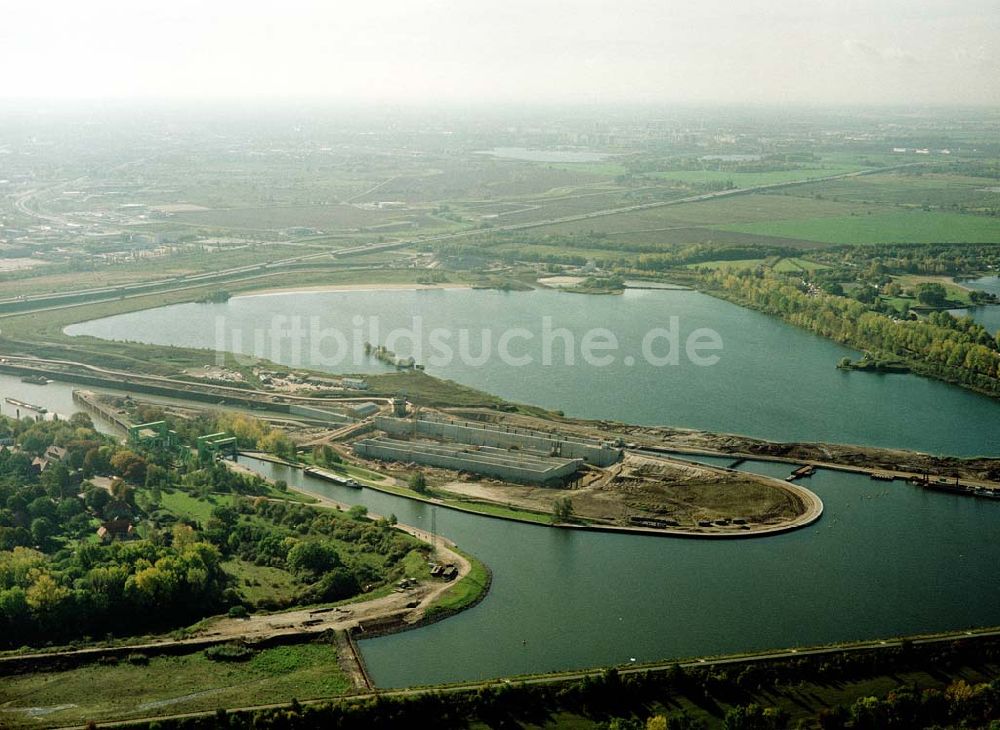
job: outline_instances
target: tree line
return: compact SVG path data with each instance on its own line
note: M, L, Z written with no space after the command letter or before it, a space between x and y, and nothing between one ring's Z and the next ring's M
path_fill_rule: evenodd
M780 317L793 324L860 350L869 351L883 359L894 357L904 360L914 372L965 386L990 395L1000 395L1000 340L969 318L958 319L945 312L934 312L920 320L903 320L870 309L864 304L853 299L810 290L806 285L767 271L720 271L706 274L705 280L716 293L741 305Z

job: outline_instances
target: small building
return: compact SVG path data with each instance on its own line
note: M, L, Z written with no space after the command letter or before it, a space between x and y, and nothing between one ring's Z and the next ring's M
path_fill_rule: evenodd
M376 403L369 401L349 406L349 409L352 415L359 418L366 418L379 412L379 407Z
M106 543L115 540L123 540L130 539L135 536L134 526L129 519L120 518L102 523L98 529L96 534L101 541Z
M51 461L61 461L67 456L67 449L53 445L48 447L45 453L45 458Z
M234 458L238 455L238 446L236 437L224 432L220 432L199 437L197 440L197 448L200 458L207 460L213 458L217 455L228 455Z
M40 474L44 472L50 465L49 460L43 457L36 457L32 460L31 467L35 473Z
M130 443L148 448L173 449L179 447L179 438L176 432L170 429L166 421L158 421L131 426L128 430Z
M342 388L354 390L366 390L369 388L369 384L364 379L358 378L345 377L341 379Z

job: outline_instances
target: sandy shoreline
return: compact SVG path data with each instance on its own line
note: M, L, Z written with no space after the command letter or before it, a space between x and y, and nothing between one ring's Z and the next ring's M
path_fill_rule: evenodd
M470 284L449 283L433 284L398 283L375 283L371 284L339 284L279 287L256 290L250 293L234 295L232 299L288 294L365 291L414 291L460 289L472 289Z

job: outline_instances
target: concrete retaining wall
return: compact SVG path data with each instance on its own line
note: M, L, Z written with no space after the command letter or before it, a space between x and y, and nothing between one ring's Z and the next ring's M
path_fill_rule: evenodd
M596 466L605 467L620 461L622 449L573 437L519 429L503 429L490 425L464 421L449 421L425 418L419 419L402 419L386 416L375 418L376 428L394 436L420 436L466 444L489 446L504 449L522 449L569 459L579 459Z
M345 414L302 405L290 404L288 407L289 414L309 419L326 423L332 423L346 425L355 421Z
M357 442L353 449L361 456L389 461L410 462L459 471L466 471L516 483L536 485L557 484L578 471L583 465L583 460L547 457L526 453L519 453L487 446L474 448L456 445L403 441L387 438L376 438Z

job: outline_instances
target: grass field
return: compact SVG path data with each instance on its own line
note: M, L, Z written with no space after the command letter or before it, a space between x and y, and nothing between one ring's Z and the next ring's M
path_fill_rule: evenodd
M831 268L830 266L799 257L790 257L779 260L774 266L774 270L782 273L813 272Z
M427 405L444 406L460 406L485 405L501 403L500 399L449 380L438 379L418 371L370 375L366 377L372 389L384 393L405 393L408 398L417 400Z
M1000 204L1000 196L994 189L1000 185L996 179L944 173L917 173L905 171L867 175L846 180L830 181L806 185L795 189L795 194L806 196L820 195L834 200L868 202L890 205L909 206L928 206L936 208L946 208L952 206L965 206L972 209L995 208Z
M204 526L208 520L213 509L220 504L228 504L231 500L225 497L209 496L204 499L200 499L189 493L179 490L163 490L161 494L160 505L180 518L193 520Z
M556 224L535 229L539 234L584 231L604 232L611 234L638 231L653 231L670 228L688 228L734 226L790 219L835 218L885 211L875 206L785 195L747 194L706 201L684 203L613 215L587 220Z
M970 291L966 288L955 283L949 277L941 276L904 275L892 277L905 288L915 290L918 285L925 283L939 283L945 287L947 300L965 305L971 304L969 297ZM912 306L918 303L914 300L906 300Z
M763 265L769 265L776 271L783 273L805 273L831 268L827 265L799 257L789 257L777 259L773 258L759 258L735 260L725 260L701 262L687 265L687 268L699 270L728 270L753 268Z
M243 602L252 606L262 601L273 602L280 605L290 603L303 586L288 571L268 566L260 566L236 557L221 563L225 572L234 578L235 587Z
M788 218L765 221L717 226L723 230L834 244L915 243L1000 243L1000 218L952 213L916 211L892 211L834 217L810 218Z
M686 268L698 270L729 270L754 268L766 264L773 259L758 258L756 259L724 260L700 262L686 265Z
M404 222L415 227L442 227L442 221L427 216L425 211L407 209L387 211L361 208L349 205L316 205L312 206L289 206L218 209L176 214L177 221L190 225L238 230L277 230L304 226L327 230L349 230Z
M7 727L40 727L183 712L268 703L341 695L352 687L349 680L338 666L336 649L330 644L309 643L265 649L245 662L218 662L209 660L200 652L188 655L153 657L143 666L124 661L110 665L95 663L60 673L36 673L7 677L0 685L0 725Z
M458 552L470 561L471 569L469 573L443 593L434 604L427 609L426 616L431 617L442 612L452 612L461 610L480 598L489 584L490 576L488 568L481 562L472 556L456 548Z

